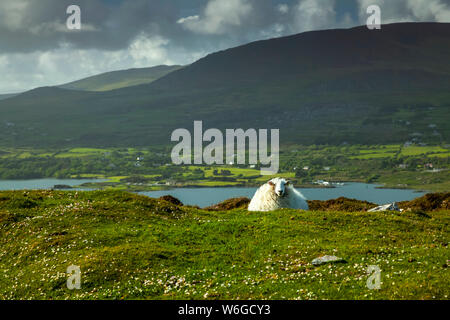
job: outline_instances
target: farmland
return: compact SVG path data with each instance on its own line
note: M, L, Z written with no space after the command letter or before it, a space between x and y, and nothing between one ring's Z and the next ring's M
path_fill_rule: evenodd
M158 148L77 148L56 150L50 149L32 149L26 148L16 149L4 148L0 149L0 179L78 178L103 178L109 181L86 186L96 188L135 191L158 190L163 188L188 186L201 187L238 186L256 186L273 177L261 175L258 164L254 167L234 165L195 166L191 165L177 166L171 164L170 147ZM280 154L280 172L276 175L293 180L297 186L313 187L316 180L378 183L386 187L405 188L434 191L448 191L450 187L450 152L448 146L424 146L414 145L405 147L400 145L358 146L309 146L290 145L282 147Z

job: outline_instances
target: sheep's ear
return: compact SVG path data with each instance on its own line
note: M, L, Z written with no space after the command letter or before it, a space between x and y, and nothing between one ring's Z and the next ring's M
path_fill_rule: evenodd
M272 186L272 187L276 185L271 181L269 181L268 184Z
M286 185L290 185L293 183L289 180L287 180L286 183Z

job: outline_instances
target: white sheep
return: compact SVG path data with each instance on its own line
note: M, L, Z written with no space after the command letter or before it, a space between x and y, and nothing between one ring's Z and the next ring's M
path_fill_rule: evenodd
M263 185L257 190L248 207L248 211L270 211L282 208L287 208L308 210L308 205L304 196L298 191L294 189L292 183L282 178L274 178Z

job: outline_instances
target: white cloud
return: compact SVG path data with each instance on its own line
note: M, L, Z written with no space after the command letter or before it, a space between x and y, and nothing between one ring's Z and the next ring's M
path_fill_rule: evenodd
M450 22L450 5L443 0L399 0L395 1L377 0L358 0L360 15L360 22L364 24L368 18L366 11L367 7L373 4L375 4L379 6L381 10L381 19L384 24L399 22Z
M129 48L128 53L133 60L135 67L143 67L151 65L156 62L159 64L174 64L168 57L168 53L166 47L169 41L158 36L148 37L144 34L141 34L132 42Z
M281 24L277 23L270 27L261 31L261 37L264 38L270 38L279 37L283 35L285 30L285 26Z
M197 15L193 15L195 16L190 16L183 18L180 19L176 22L179 24L181 24L192 21L198 21L200 17Z
M279 4L277 7L277 9L280 13L285 14L289 12L289 6L286 4Z
M427 21L446 22L450 22L450 5L446 4L439 0L430 0L426 1L420 0L408 0L407 3L408 7L411 11L415 17L417 17L420 21L429 20Z
M203 34L223 34L227 32L228 28L240 26L246 17L248 17L252 10L252 5L245 0L229 0L225 1L221 0L210 0L206 6L202 15L200 16L192 16L178 20L178 23L182 24L185 28L193 32Z
M182 48L172 50L168 50L169 40L158 36L151 36L141 33L130 44L126 49L114 51L103 51L95 49L75 49L68 44L62 45L58 49L28 53L19 53L12 55L0 54L0 74L7 74L7 77L0 77L0 94L19 92L37 87L57 85L105 72L131 68L147 67L164 64L170 65L175 64L188 64L204 56L206 52L188 52Z
M301 32L322 29L327 28L331 28L336 22L336 13L334 9L334 0L300 0L298 4L294 7L294 20L293 25L296 32Z

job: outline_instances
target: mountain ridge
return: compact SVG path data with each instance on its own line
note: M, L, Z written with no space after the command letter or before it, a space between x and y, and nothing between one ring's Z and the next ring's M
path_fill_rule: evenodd
M401 143L412 139L412 134L421 133L423 142L438 143L447 141L450 133L445 121L449 118L450 94L450 63L447 58L450 54L450 23L402 23L382 26L382 30L368 30L365 26L348 29L313 31L285 37L259 41L211 54L179 70L175 70L151 83L102 92L83 92L76 94L60 91L34 99L22 95L0 102L0 111L7 121L18 124L13 128L0 126L0 145L85 146L89 145L112 146L170 144L170 133L177 128L191 128L194 120L204 120L204 127L227 128L280 128L282 143L323 144L357 143L366 144ZM42 132L34 132L28 128L38 126ZM434 123L433 130L428 127Z
M170 73L183 67L179 65L159 65L154 67L142 68L134 68L112 71L91 76L64 84L56 87L67 89L89 91L107 91L121 88L131 86L150 83Z

